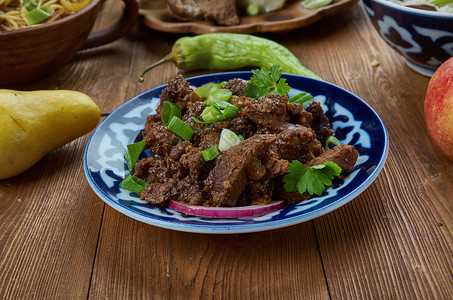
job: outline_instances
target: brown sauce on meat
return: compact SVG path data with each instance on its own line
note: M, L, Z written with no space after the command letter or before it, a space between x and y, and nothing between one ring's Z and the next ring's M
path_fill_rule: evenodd
M140 197L149 202L165 206L169 199L194 205L233 207L256 204L266 204L275 199L282 199L295 203L311 198L308 194L290 193L284 191L282 177L287 172L289 161L298 160L305 164L322 163L328 160L333 161L347 171L353 167L359 154L352 146L344 145L325 151L322 146L327 138L333 134L328 118L324 114L319 103L315 102L306 110L298 104L288 103L288 96L271 95L257 100L246 97L243 92L244 80L236 79L231 80L223 86L234 92L230 102L239 108L238 113L228 119L209 124L200 124L192 120L191 116L200 119L200 114L206 106L192 90L189 83L180 75L171 80L162 92L160 105L165 101L171 101L181 108L182 118L195 132L190 141L183 141L164 125L160 118L161 106L157 108L158 113L147 118L143 135L151 156L136 163L134 175L149 183ZM225 128L243 136L245 140L225 151L214 160L206 162L201 155L201 151L212 146L218 145L221 131Z

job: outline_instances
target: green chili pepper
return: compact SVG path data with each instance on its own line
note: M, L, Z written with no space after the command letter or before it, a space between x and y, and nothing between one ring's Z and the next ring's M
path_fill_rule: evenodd
M185 70L197 70L201 69L216 70L229 70L241 68L248 66L255 67L261 67L265 66L269 68L273 65L277 64L282 68L283 72L301 75L312 78L321 79L320 77L302 65L300 61L286 48L280 44L268 39L256 36L246 34L226 33L210 33L191 37L187 36L179 39L174 43L170 54L145 69L140 76L138 80L143 81L143 77L148 71L161 64L168 61L174 62L178 68Z

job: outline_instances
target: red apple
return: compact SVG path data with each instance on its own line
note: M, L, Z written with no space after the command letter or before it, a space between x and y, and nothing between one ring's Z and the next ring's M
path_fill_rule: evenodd
M424 107L424 113L427 129L432 141L437 147L449 160L453 161L453 57L451 57L440 66L435 72L429 82L425 98Z

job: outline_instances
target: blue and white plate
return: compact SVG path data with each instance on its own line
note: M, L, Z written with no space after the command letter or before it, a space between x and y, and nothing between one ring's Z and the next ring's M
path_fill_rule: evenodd
M315 100L319 101L331 122L336 135L342 143L354 145L360 155L355 169L341 183L327 190L323 195L293 206L289 205L279 211L259 217L231 219L219 219L189 216L167 208L160 208L140 200L136 195L119 188L119 183L128 172L123 156L127 149L127 145L135 142L140 139L140 133L143 129L147 116L155 112L164 85L155 88L133 98L116 109L96 128L87 145L84 157L84 169L88 182L99 197L109 205L120 212L139 221L163 228L181 231L203 233L224 234L254 232L275 229L296 224L316 218L336 209L352 200L365 190L376 178L384 165L388 151L388 136L383 122L372 108L360 98L337 86L317 80L289 74L282 74L292 88L290 96L302 91L312 94ZM211 82L220 82L235 78L250 79L252 72L230 72L200 76L187 79L191 85L198 86Z

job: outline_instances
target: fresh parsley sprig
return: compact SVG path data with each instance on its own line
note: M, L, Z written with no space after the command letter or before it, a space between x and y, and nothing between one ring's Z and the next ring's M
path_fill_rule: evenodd
M315 194L319 196L325 191L327 187L332 185L332 179L340 174L342 170L336 163L329 161L319 165L311 166L304 166L300 161L294 160L289 165L288 171L283 178L284 188L287 192L298 192L302 194L307 191L311 195Z
M291 88L289 86L286 82L287 79L281 78L282 71L281 67L277 65L273 65L269 70L266 66L259 69L252 70L253 74L249 82L244 89L246 96L256 99L260 97L265 97L270 94L277 94L284 95L289 92Z

